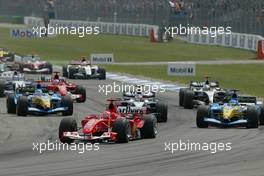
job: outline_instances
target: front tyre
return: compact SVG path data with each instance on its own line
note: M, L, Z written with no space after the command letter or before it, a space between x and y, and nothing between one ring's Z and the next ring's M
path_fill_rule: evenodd
M259 123L258 118L258 114L256 108L253 106L249 106L248 105L246 114L247 122L247 126L245 127L250 128L258 128Z
M209 116L208 110L208 106L204 106L202 105L198 107L196 119L196 124L198 128L208 128L208 124L207 121L206 123L204 119Z
M78 94L80 94L82 96L76 100L78 103L82 103L86 101L86 89L85 88L81 86L77 86L76 89L75 93Z
M157 112L157 121L160 122L167 122L168 116L168 104L163 102L157 102L156 106Z
M140 129L142 138L155 138L157 134L157 122L156 118L152 115L146 115L144 118L144 124L142 128Z
M65 118L61 120L59 127L59 138L62 143L67 143L69 144L74 142L74 139L67 138L63 136L64 132L73 132L77 131L77 123L75 119L73 118Z
M15 95L14 94L10 94L7 96L6 103L7 109L7 113L12 114L16 114L16 108L15 99Z
M127 119L122 118L118 118L113 124L113 126L112 131L116 133L117 133L117 141L115 142L120 143L128 143L129 141L129 136L128 138L129 130L129 123Z
M67 110L62 112L62 115L65 116L71 116L73 113L73 101L71 97L69 96L63 96L61 101L62 107L68 108L67 109Z
M193 109L193 104L194 92L191 90L187 90L184 95L183 105L184 109Z
M100 80L105 80L106 78L106 70L103 68L100 68L98 69L99 77Z
M25 96L21 96L18 98L18 102L16 108L17 106L16 112L18 116L27 116L28 110L28 98Z

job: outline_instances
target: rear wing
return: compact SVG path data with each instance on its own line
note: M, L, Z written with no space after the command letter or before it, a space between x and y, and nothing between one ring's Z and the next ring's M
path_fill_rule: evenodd
M199 88L203 87L206 83L205 82L195 81L191 81L190 86L191 87L195 88ZM217 81L210 81L209 84L210 87L213 88L219 87L219 82Z

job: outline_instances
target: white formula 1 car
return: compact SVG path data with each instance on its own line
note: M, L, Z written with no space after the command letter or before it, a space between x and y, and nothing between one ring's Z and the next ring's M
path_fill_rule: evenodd
M101 68L97 65L92 65L89 61L83 60L80 61L76 60L74 62L73 60L70 64L63 66L62 73L63 71L63 76L72 79L96 79L105 80L106 78L106 72L104 68Z

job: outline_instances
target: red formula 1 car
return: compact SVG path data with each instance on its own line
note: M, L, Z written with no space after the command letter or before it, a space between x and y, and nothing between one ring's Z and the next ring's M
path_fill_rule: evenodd
M65 78L59 76L59 72L55 72L55 75L50 79L45 79L44 82L45 86L49 91L58 92L63 96L70 95L72 99L73 100L79 103L82 103L86 101L86 90L84 87L77 85L76 84L67 82Z
M84 118L81 122L81 128L78 128L76 120L73 118L65 118L60 122L59 131L59 138L62 143L72 143L76 140L80 141L101 142L111 142L126 143L130 140L145 138L155 138L157 134L157 122L155 116L151 115L135 114L122 114L118 113L117 109L116 100L111 99L107 110L102 113L98 115L89 115Z

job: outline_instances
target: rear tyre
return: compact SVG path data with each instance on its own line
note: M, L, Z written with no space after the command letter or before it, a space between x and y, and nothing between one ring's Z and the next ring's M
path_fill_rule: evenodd
M61 101L62 107L64 107L68 108L67 111L63 111L62 114L64 116L71 116L73 113L73 101L70 96L63 96Z
M62 143L67 143L69 144L74 142L74 139L71 139L63 137L63 133L66 132L73 132L77 131L77 123L75 119L73 118L65 118L61 120L59 127L59 138Z
M75 70L71 68L69 68L68 77L70 79L75 79L74 73L75 75Z
M160 122L167 122L168 116L167 118L168 112L168 107L167 103L161 102L157 102L156 107L158 115L157 116L157 121Z
M98 71L99 75L100 73L99 79L101 80L105 80L106 78L106 70L103 68L99 68Z
M13 94L9 94L6 100L7 112L7 113L12 114L16 114L16 106L15 102L14 98L15 100L15 95Z
M184 95L184 99L183 102L184 109L193 109L193 104L194 92L191 90L187 90Z
M245 127L250 128L258 128L259 123L258 118L258 114L256 108L253 106L249 106L248 105L246 114L247 120L247 126Z
M5 92L4 94L5 88L5 82L4 81L0 81L0 95L1 99L3 97L5 97Z
M67 68L68 67L64 66L62 68L62 73L63 77L67 77L66 78L68 77Z
M28 110L28 98L25 96L21 96L18 98L18 102L16 108L16 112L18 116L27 116Z
M49 71L46 73L51 74L53 73L53 68L52 64L48 63L47 66L47 67Z
M157 134L157 122L156 118L152 115L146 115L144 118L144 124L142 128L141 129L141 134L142 138L155 138Z
M78 98L77 101L78 103L82 103L86 101L86 89L85 88L81 86L77 86L76 88L76 92L74 93L79 94L81 94L81 98Z
M199 106L197 112L196 120L196 124L198 128L208 128L208 124L209 123L205 122L204 118L208 117L209 115L208 110L208 106Z
M128 143L129 141L129 136L128 138L129 130L129 124L128 120L127 120L123 118L118 118L113 124L113 126L112 131L116 133L117 133L117 141L115 142L122 143Z
M184 99L184 95L186 91L186 89L185 88L181 88L179 92L179 106L183 106Z
M262 104L260 107L259 123L260 125L264 125L264 107Z

